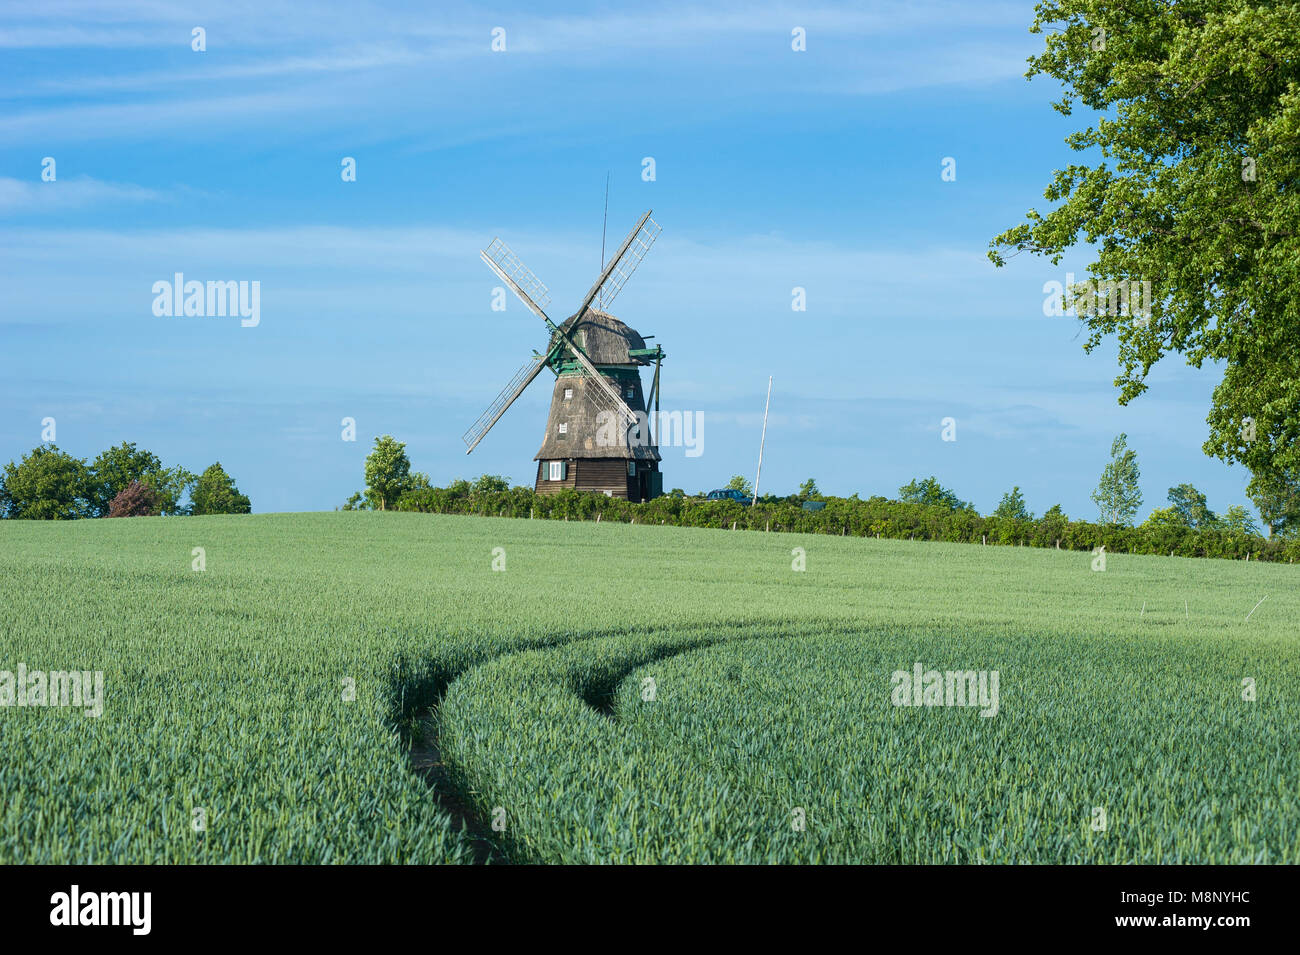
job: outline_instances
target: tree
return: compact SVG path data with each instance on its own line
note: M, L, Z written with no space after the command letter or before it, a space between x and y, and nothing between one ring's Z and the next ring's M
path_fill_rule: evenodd
M1225 514L1217 519L1217 525L1224 530L1253 535L1258 535L1259 531L1258 526L1247 509L1241 505L1232 505Z
M110 518L146 516L158 516L161 508L161 497L152 487L133 479L128 486L118 493L110 503L106 516Z
M1004 494L994 514L995 517L1019 520L1030 521L1034 518L1027 508L1025 500L1018 486L1014 486L1012 490Z
M734 475L726 486L726 489L741 491L745 497L753 498L753 485L743 476L739 475Z
M1183 514L1176 507L1168 507L1164 508L1155 508L1141 526L1145 528L1187 528L1191 526Z
M472 487L473 492L479 494L504 492L509 490L509 483L506 478L498 475L490 475L484 474L474 481Z
M814 479L810 478L799 486L798 498L805 501L810 500L820 500L822 496L820 491Z
M375 446L365 463L366 495L372 506L379 510L387 510L410 485L410 462L405 452L405 442L399 442L390 435L375 438Z
M1247 494L1258 509L1270 537L1291 537L1300 532L1300 476L1300 472L1267 471L1254 474L1247 488Z
M1184 483L1168 490L1168 500L1185 525L1195 528L1208 529L1215 527L1218 519L1208 507L1206 496L1197 490L1193 485Z
M1044 194L1056 207L1045 214L1031 208L1025 221L993 239L989 256L999 266L1008 250L1027 250L1059 262L1063 252L1083 239L1097 251L1087 270L1089 281L1102 283L1107 305L1079 315L1090 333L1084 347L1089 353L1112 335L1118 343L1120 404L1146 391L1149 371L1167 353L1180 353L1190 365L1224 362L1224 377L1212 396L1205 453L1243 463L1267 485L1279 483L1278 475L1300 473L1300 258L1300 135L1295 89L1300 79L1300 6L1245 0L1197 0L1187 3L1115 3L1110 0L1045 0L1037 5L1031 32L1045 32L1045 51L1030 59L1029 77L1039 73L1060 80L1065 92L1056 109L1068 117L1077 101L1097 119L1065 140L1088 158L1056 172ZM1150 282L1149 308L1111 308L1111 290ZM1084 284L1084 305L1096 289Z
M973 505L958 498L952 490L942 487L934 476L921 480L913 480L899 489L899 500L931 506L941 506L953 511L962 510L974 510Z
M1126 448L1126 434L1122 433L1114 439L1111 449L1111 460L1105 467L1098 487L1090 497L1099 508L1101 523L1129 527L1142 501L1142 497L1138 484L1140 472L1135 451Z
M6 518L61 520L93 516L94 511L90 500L90 475L85 461L59 450L55 444L37 446L18 463L8 462L0 479L0 511Z
M158 494L160 511L164 515L184 514L186 509L180 503L196 476L181 467L166 469L158 456L128 441L102 452L91 465L91 503L95 516L108 515L112 500L134 480L152 488Z
M251 513L251 503L249 498L240 492L230 476L217 462L207 468L197 480L191 495L192 503L192 511L193 515L240 514Z

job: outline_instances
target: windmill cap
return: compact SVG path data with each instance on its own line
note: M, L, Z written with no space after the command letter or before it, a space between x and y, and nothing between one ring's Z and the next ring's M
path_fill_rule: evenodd
M630 365L638 363L629 355L630 350L645 349L645 341L640 334L612 315L594 308L589 308L582 316L573 315L560 325L587 354L593 363L599 365Z

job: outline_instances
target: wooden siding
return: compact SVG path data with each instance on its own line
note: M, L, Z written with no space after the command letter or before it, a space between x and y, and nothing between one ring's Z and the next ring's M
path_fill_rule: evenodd
M568 459L567 477L562 481L545 480L550 460L539 460L535 488L537 493L554 493L565 488L571 488L580 491L602 493L609 490L616 497L637 501L641 500L641 471L647 467L647 462L638 462L638 476L627 475L627 460L622 458L612 459L579 459Z

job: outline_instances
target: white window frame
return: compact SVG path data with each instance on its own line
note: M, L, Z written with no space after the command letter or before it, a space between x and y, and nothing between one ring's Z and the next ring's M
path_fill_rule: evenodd
M564 388L563 399L566 400L571 400L573 393L573 388Z
M560 481L564 480L563 472L564 472L564 461L548 461L547 481Z
M559 427L559 434L563 435L567 435L567 422L561 422L558 427Z

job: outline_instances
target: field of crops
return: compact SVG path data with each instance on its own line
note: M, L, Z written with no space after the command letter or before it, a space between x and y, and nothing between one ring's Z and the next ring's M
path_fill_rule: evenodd
M1300 573L1293 565L1113 555L1095 572L1091 555L1052 550L620 525L365 512L0 524L0 705L4 671L103 671L103 715L70 706L0 706L0 862L468 862L473 861L1300 862ZM998 706L897 706L893 673L923 670L997 672ZM412 747L434 770L413 769Z

